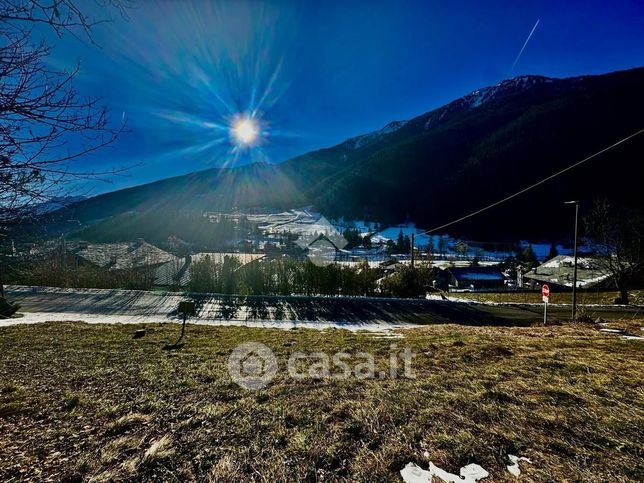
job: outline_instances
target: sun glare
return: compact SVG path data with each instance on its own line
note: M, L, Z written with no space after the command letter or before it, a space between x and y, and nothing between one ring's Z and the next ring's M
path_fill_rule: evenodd
M239 145L251 145L256 141L259 135L259 128L258 124L253 118L241 118L234 121L231 127L231 132L234 139Z

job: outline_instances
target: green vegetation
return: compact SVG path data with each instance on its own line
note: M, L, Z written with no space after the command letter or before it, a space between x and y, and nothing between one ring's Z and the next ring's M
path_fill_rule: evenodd
M382 289L383 294L396 297L413 298L423 296L427 293L427 290L430 285L433 278L432 274L434 273L431 268L421 267L402 266L390 276L383 280Z
M378 270L369 268L366 262L354 268L333 264L326 266L317 266L309 260L303 261L285 257L264 261L256 261L241 267L237 258L225 257L223 263L218 263L207 257L194 263L191 268L191 278L188 289L192 292L202 292L277 295L376 295Z
M8 300L3 297L0 297L0 319L10 317L17 312L20 308L20 304L13 302Z
M394 273L378 268L371 268L366 261L352 267L331 264L326 266L317 266L307 259L272 254L275 258L258 260L244 265L235 257L225 256L222 262L207 256L190 263L190 280L186 290L191 292L251 295L333 295L414 297L423 296L431 285L434 271L425 267L398 267ZM53 287L151 289L155 282L155 270L152 266L111 271L80 263L72 256L54 251L52 255L30 263L14 266L7 276L8 283Z
M359 246L363 246L366 248L371 248L371 235L361 236L358 229L354 228L346 228L342 234L347 243L343 248L348 250Z
M376 268L370 268L366 261L354 267L349 267L332 264L325 266L317 266L308 259L304 261L286 257L269 260L260 260L241 266L237 258L225 257L222 264L206 257L191 264L191 278L188 288L190 292L202 292L251 295L332 295L418 297L425 294L431 283L433 272L427 268L400 267L397 271L384 278L383 270Z
M601 333L592 325L510 328L480 328L449 325L404 330L404 338L395 341L400 349L407 347L418 354L413 363L416 379L291 380L283 369L287 359L293 352L371 352L378 370L387 368L391 340L340 330L289 330L189 326L184 349L169 353L161 348L176 336L176 325L90 325L72 322L4 327L0 331L0 480L33 480L242 481L398 481L400 470L410 461L426 468L429 461L456 474L461 466L475 461L490 472L490 481L517 481L506 470L508 453L529 457L533 463L522 465L522 481L641 481L644 477L642 431L644 398L640 385L644 364L641 342ZM271 385L260 391L247 391L232 383L227 371L227 357L239 343L252 340L267 344L277 356L280 370ZM132 334L138 328L147 328L147 336L133 341Z
M150 289L154 286L155 272L151 267L137 267L115 271L108 270L81 263L73 256L67 253L61 254L60 250L56 250L49 256L29 262L25 262L19 265L11 266L7 274L7 282L12 283L39 286L86 288L113 288L136 289Z

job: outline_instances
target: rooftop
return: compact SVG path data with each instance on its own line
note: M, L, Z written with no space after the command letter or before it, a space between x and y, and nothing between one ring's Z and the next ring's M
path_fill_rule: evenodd
M540 265L524 275L525 278L535 280L541 282L569 287L573 286L574 266L574 258L570 256L561 255L555 257ZM606 272L601 263L601 259L592 257L578 257L577 264L577 287L582 288L590 288L610 278L610 274Z
M175 256L161 249L142 240L138 240L131 242L107 243L67 242L66 247L67 251L88 262L98 267L110 270L119 270L128 269L136 267L157 265L169 262L176 259Z

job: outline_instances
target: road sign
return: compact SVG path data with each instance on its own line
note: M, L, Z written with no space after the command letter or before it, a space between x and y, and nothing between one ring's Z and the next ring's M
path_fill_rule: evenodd
M549 301L549 297L545 296L543 296L542 299L544 303L548 303Z
M194 316L196 313L196 306L195 301L191 300L183 300L179 302L178 313L188 316Z
M545 297L549 297L550 293L549 285L545 284L542 287L542 296Z

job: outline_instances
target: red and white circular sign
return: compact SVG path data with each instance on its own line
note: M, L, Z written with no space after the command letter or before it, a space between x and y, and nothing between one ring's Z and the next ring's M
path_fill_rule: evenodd
M545 284L542 287L542 296L547 297L549 297L550 293L549 285Z

